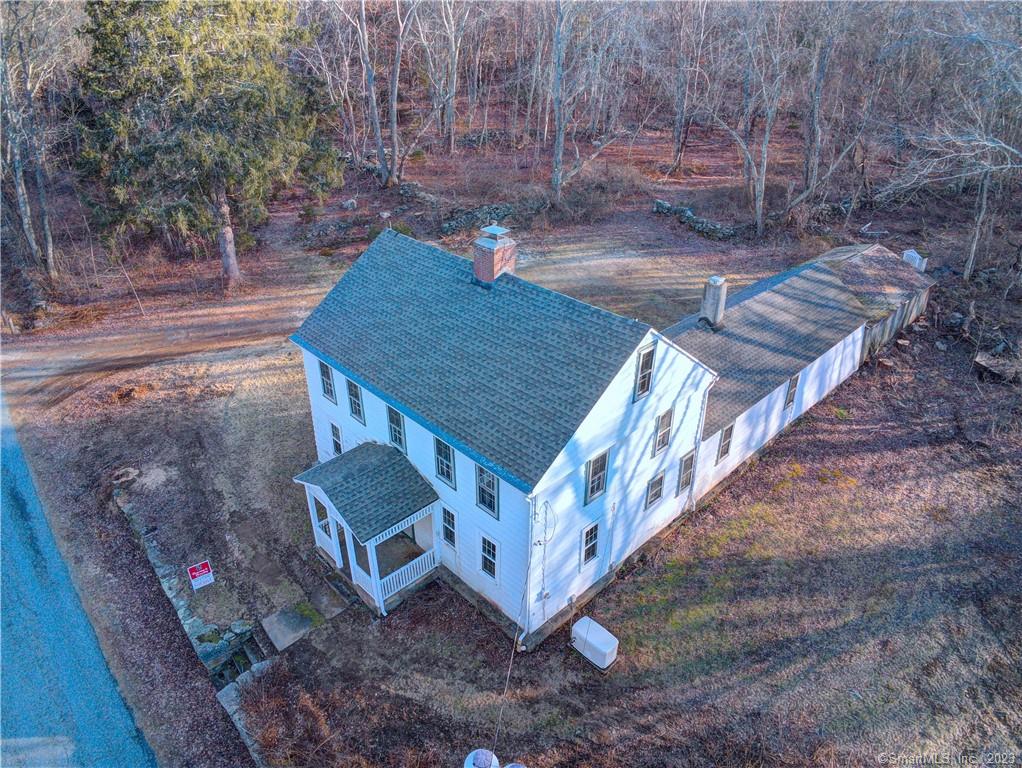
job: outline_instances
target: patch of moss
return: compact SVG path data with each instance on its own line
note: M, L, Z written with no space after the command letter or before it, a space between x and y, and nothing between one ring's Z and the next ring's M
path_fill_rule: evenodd
M838 469L833 470L824 468L820 470L817 478L819 483L825 485L829 484L839 488L853 488L859 483L855 478Z
M323 617L309 602L302 602L294 605L294 610L300 615L309 620L313 628L320 626L324 621Z
M212 644L216 644L220 642L222 636L218 629L214 628L202 634L197 636L197 640L202 643Z

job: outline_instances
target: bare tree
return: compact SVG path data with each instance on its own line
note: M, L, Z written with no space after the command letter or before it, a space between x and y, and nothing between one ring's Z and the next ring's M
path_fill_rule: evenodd
M563 185L581 171L585 164L600 154L616 137L611 137L598 143L594 152L583 159L576 146L574 164L570 170L564 170L565 141L570 122L574 121L576 104L594 81L602 76L604 63L612 58L611 50L620 46L622 39L620 26L612 23L623 6L617 5L589 5L573 0L556 0L553 6L552 58L550 76L554 131L551 166L551 185L555 202L561 202Z
M770 153L770 143L785 87L791 50L784 21L786 10L783 6L757 6L750 11L751 16L738 19L739 33L739 54L742 65L742 108L738 115L728 116L722 85L710 107L710 118L730 136L739 152L747 185L750 191L757 235L761 237L765 230L765 192ZM756 117L762 117L762 128L756 133Z
M0 94L4 132L12 160L11 172L23 234L34 262L45 266L48 276L55 277L58 271L52 231L47 168L47 135L37 102L44 87L72 66L78 55L73 29L81 10L71 4L17 1L3 4L2 45L0 68ZM31 174L38 205L33 206L25 180ZM33 207L40 223L42 246L37 238Z

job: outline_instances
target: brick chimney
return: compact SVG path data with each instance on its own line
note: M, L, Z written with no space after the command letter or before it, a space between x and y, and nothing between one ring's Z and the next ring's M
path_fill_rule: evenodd
M714 330L722 327L726 300L727 288L726 279L719 276L711 276L705 283L700 313L700 317L708 322Z
M516 242L508 237L509 230L494 223L489 226L482 228L480 236L473 242L473 258L474 276L476 280L485 286L489 286L502 274L506 272L514 274L516 262Z

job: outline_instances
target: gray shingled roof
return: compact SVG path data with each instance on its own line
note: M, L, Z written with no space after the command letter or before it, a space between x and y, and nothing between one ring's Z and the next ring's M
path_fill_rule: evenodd
M862 244L832 249L813 260L825 263L838 274L844 284L855 294L866 309L872 322L883 320L899 309L902 304L934 285L935 281L882 245L876 244Z
M399 449L391 446L368 442L307 470L294 478L296 482L317 486L323 491L360 542L364 544L374 537L407 518L438 499L436 492Z
M724 428L750 407L867 321L865 308L834 271L824 264L805 264L754 284L727 298L722 329L712 330L694 314L663 331L665 335L719 375L709 394L703 432L704 439Z
M293 340L375 392L523 490L534 487L612 379L649 330L648 325L613 314L505 273L488 289L474 282L471 261L387 229L377 238L294 334Z

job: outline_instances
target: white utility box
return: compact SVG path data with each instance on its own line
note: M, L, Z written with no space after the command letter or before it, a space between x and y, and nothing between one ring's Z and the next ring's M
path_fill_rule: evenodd
M584 657L598 668L605 671L613 664L617 657L618 647L618 639L607 630L591 618L587 616L582 618L573 625L571 630L572 644Z

